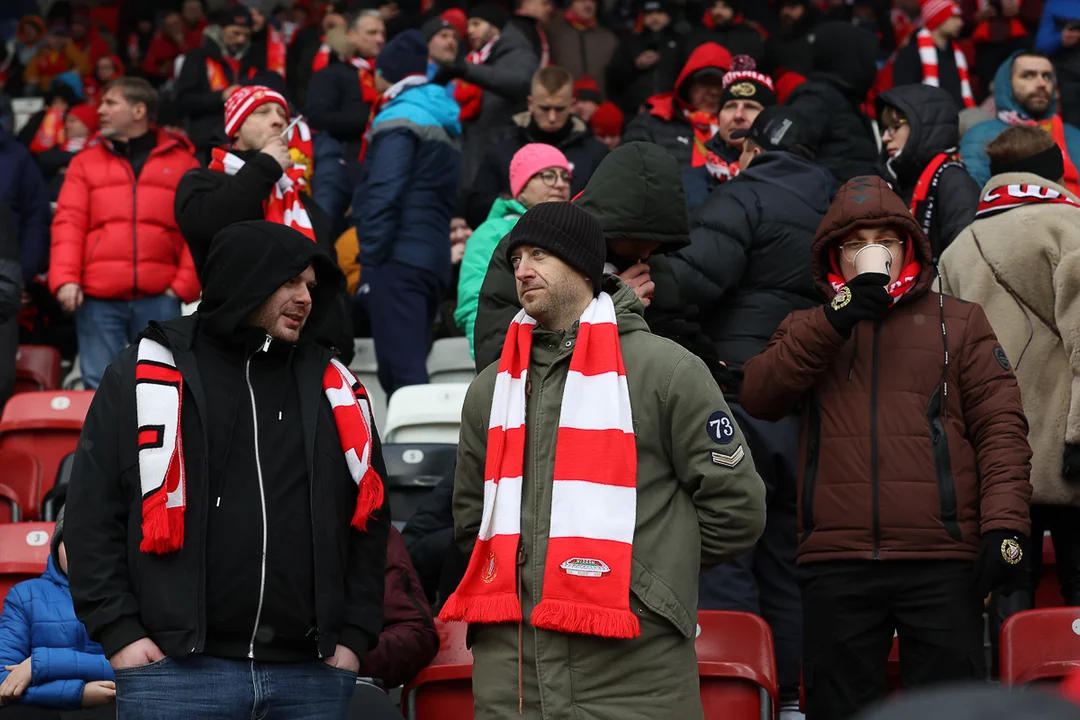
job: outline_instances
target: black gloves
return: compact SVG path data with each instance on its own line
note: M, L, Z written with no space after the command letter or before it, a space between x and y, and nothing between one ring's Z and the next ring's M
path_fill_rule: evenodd
M1063 461L1062 472L1065 482L1070 485L1080 485L1080 445L1066 444L1063 455Z
M838 334L846 339L850 337L856 325L863 320L880 320L892 304L892 298L880 282L883 275L875 273L866 273L854 277L835 297L825 308L825 315Z
M1002 595L1007 596L1022 588L1027 581L1026 562L1024 547L1027 543L1027 538L1016 532L1005 530L995 530L987 533L982 537L979 554L976 564L974 581L980 598L986 598L993 590L1000 590Z
M465 73L465 64L461 62L456 62L447 64L440 64L439 68L435 75L431 80L432 84L445 86L452 81L463 77Z

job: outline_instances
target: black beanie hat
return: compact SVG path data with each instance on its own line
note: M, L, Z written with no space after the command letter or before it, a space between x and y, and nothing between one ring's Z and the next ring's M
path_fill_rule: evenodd
M477 6L468 12L467 18L477 18L486 21L501 31L508 21L508 14L500 7L494 4L486 3Z
M61 571L58 553L59 545L63 538L63 534L65 511L65 507L62 506L57 516L54 527L50 545L50 549L54 564L57 570Z
M534 206L522 215L510 233L506 252L509 265L513 250L522 245L534 246L548 251L581 272L591 281L595 295L600 291L607 250L602 227L594 216L571 202L545 202Z
M772 78L756 70L756 64L752 58L743 55L733 57L731 69L723 76L723 84L724 90L720 102L722 106L731 100L754 100L766 108L777 104Z

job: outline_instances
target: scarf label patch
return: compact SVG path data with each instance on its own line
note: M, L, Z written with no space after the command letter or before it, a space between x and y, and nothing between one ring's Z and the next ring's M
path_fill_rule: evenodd
M601 560L590 558L573 557L563 562L560 566L567 574L580 577L600 578L604 574L610 572L610 568L606 563Z
M481 578L484 582L489 584L496 579L498 572L498 564L496 555L494 551L490 552L481 572Z

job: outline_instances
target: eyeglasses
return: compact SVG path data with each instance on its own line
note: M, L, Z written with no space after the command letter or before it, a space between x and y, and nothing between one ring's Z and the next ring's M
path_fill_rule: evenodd
M882 131L882 135L889 134L895 136L904 125L908 124L908 120L903 119L891 124L885 126Z
M871 244L883 246L888 249L894 260L899 256L904 244L903 240L896 238L883 238L872 242L864 240L851 240L842 244L840 247L845 260L850 263L854 263L856 254L861 250Z
M557 170L547 169L538 174L544 184L549 187L555 187L559 179L565 184L569 185L571 181L571 174L563 170Z

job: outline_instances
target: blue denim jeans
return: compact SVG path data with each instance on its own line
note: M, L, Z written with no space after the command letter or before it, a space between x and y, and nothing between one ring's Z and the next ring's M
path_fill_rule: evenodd
M180 315L180 300L166 294L130 300L108 300L86 297L76 312L76 327L79 350L79 360L84 386L91 390L97 389L105 370L115 357L145 329L151 320L164 321Z
M344 720L356 683L356 674L335 668L320 660L298 663L267 663L192 655L181 658L167 658L148 665L116 670L115 675L117 694L117 720L278 720Z

